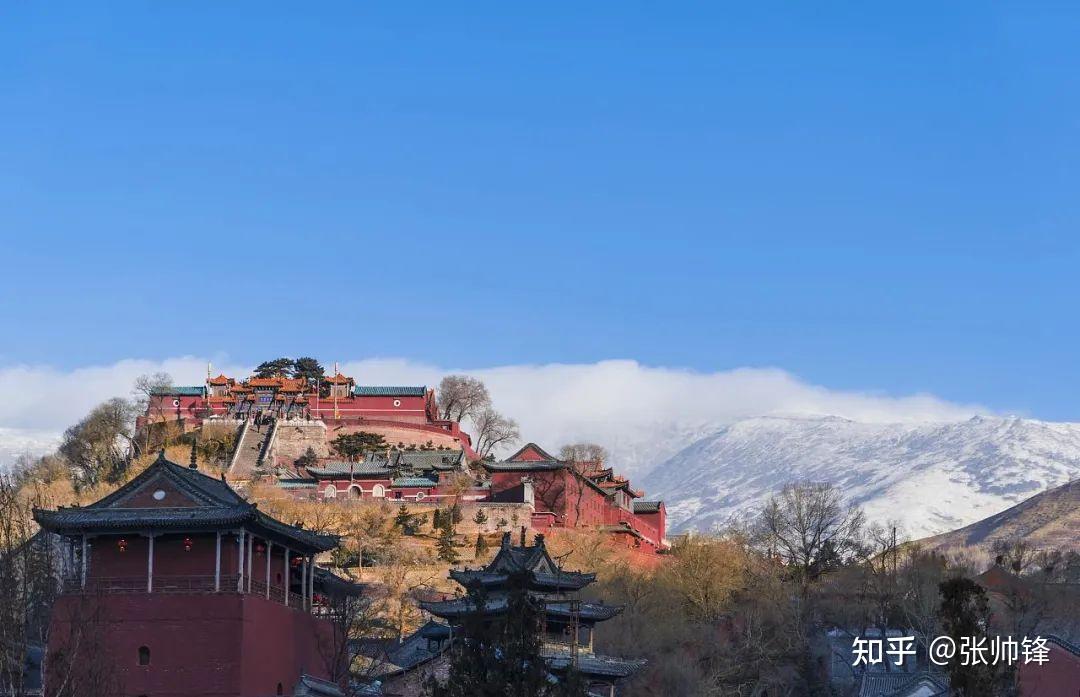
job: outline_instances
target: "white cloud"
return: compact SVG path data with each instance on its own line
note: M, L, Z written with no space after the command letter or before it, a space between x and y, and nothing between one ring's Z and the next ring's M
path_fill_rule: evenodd
M612 360L589 364L511 365L478 370L459 371L401 359L374 359L345 362L340 368L363 384L436 384L443 374L464 371L484 379L499 410L519 420L524 438L553 449L568 441L589 439L613 449L619 462L633 473L661 459L717 425L748 416L768 414L829 414L866 422L954 421L987 411L979 406L954 404L926 394L896 397L830 389L807 383L780 369L743 368L709 373L645 366L631 360ZM129 396L133 380L140 374L161 370L171 373L179 384L201 384L206 373L206 358L183 357L157 361L129 359L110 365L64 370L38 366L0 367L0 427L60 432L96 404L112 396ZM246 375L246 367L215 361L214 373Z

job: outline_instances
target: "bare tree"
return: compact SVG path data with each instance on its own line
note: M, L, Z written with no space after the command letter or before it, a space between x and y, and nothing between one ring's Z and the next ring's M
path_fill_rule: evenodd
M781 559L805 592L811 582L824 572L840 566L858 551L863 518L862 510L852 504L845 505L841 493L828 483L797 483L788 485L777 495L773 495L762 509L758 517L757 540L766 552Z
M559 455L559 459L564 461L576 463L594 463L601 466L607 461L609 454L607 450L602 446L594 443L584 442L578 442L564 445L560 448Z
M463 375L450 375L442 378L437 391L437 401L439 414L442 419L460 422L468 418L476 418L486 409L491 406L491 399L487 389L483 382L476 378Z
M134 407L137 412L146 414L149 418L142 435L141 452L147 452L151 447L151 423L162 423L168 421L168 415L164 400L154 398L173 387L174 382L171 375L165 372L156 372L138 376L133 383L132 394L134 398Z
M1017 574L1024 574L1038 559L1038 550L1024 538L1017 536L1012 537L997 539L991 544L990 551L995 557L995 563Z
M502 415L490 407L487 407L472 419L477 435L477 451L483 459L493 452L495 448L513 443L521 437L516 421Z

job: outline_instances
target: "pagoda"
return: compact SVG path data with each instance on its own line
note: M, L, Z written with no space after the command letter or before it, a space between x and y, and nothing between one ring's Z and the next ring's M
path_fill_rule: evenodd
M166 460L163 451L154 463L115 492L90 505L33 511L39 526L66 541L65 579L51 619L48 652L50 668L59 671L92 664L115 679L108 687L93 684L75 692L104 695L153 695L157 697L254 697L293 694L300 684L325 682L340 674L330 647L335 633L322 604L324 598L341 592L335 577L315 565L315 555L336 548L339 539L275 520L238 495L224 480L202 474L193 463L186 467ZM95 640L94 649L79 645L89 637ZM54 683L63 683L68 677L51 674Z
M571 668L588 681L590 694L615 696L616 682L630 676L646 663L642 660L628 660L594 653L594 629L596 624L616 616L623 607L579 600L575 595L596 580L595 574L563 571L548 552L542 534L537 534L534 545L526 546L523 528L521 546L512 545L510 532L504 533L499 551L484 569L451 570L450 577L466 589L478 592L454 599L421 603L422 609L448 622L452 632L477 613L494 620L507 611L515 584L524 579L529 597L542 609L541 639L543 656L551 672L557 675ZM478 608L474 598L483 598L483 608Z

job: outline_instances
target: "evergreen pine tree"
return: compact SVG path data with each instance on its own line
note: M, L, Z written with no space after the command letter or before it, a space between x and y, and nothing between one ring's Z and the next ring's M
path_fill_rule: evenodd
M454 565L459 561L459 557L454 545L454 530L452 525L445 524L449 519L444 516L444 525L441 528L436 543L437 554L439 559Z
M488 517L482 508L478 508L473 520L478 526L481 526L488 521Z
M295 462L296 467L300 469L315 466L318 462L318 456L310 445L306 450Z
M943 630L958 646L968 637L982 638L987 636L986 630L989 624L990 612L986 593L982 586L968 578L955 577L942 582L939 587L942 600L939 613ZM947 669L950 679L950 688L960 697L1006 694L999 690L1010 682L1005 666L990 664L965 665L959 659L949 662Z
M489 548L486 540L482 534L478 533L475 545L475 550L474 555L476 559L480 559L487 554Z
M414 531L413 516L409 512L406 505L402 504L397 513L394 522L395 527L400 528L405 535L412 535Z

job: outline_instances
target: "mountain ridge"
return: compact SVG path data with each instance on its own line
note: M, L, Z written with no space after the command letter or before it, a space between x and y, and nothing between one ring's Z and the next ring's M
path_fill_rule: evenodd
M754 510L770 493L795 480L829 481L866 510L869 519L885 522L898 521L907 533L917 538L949 531L998 512L1029 497L1080 476L1080 424L1047 422L1017 417L979 416L957 422L867 423L835 416L787 416L771 415L734 421L687 446L654 468L641 481L650 498L665 498L673 528L706 530Z

